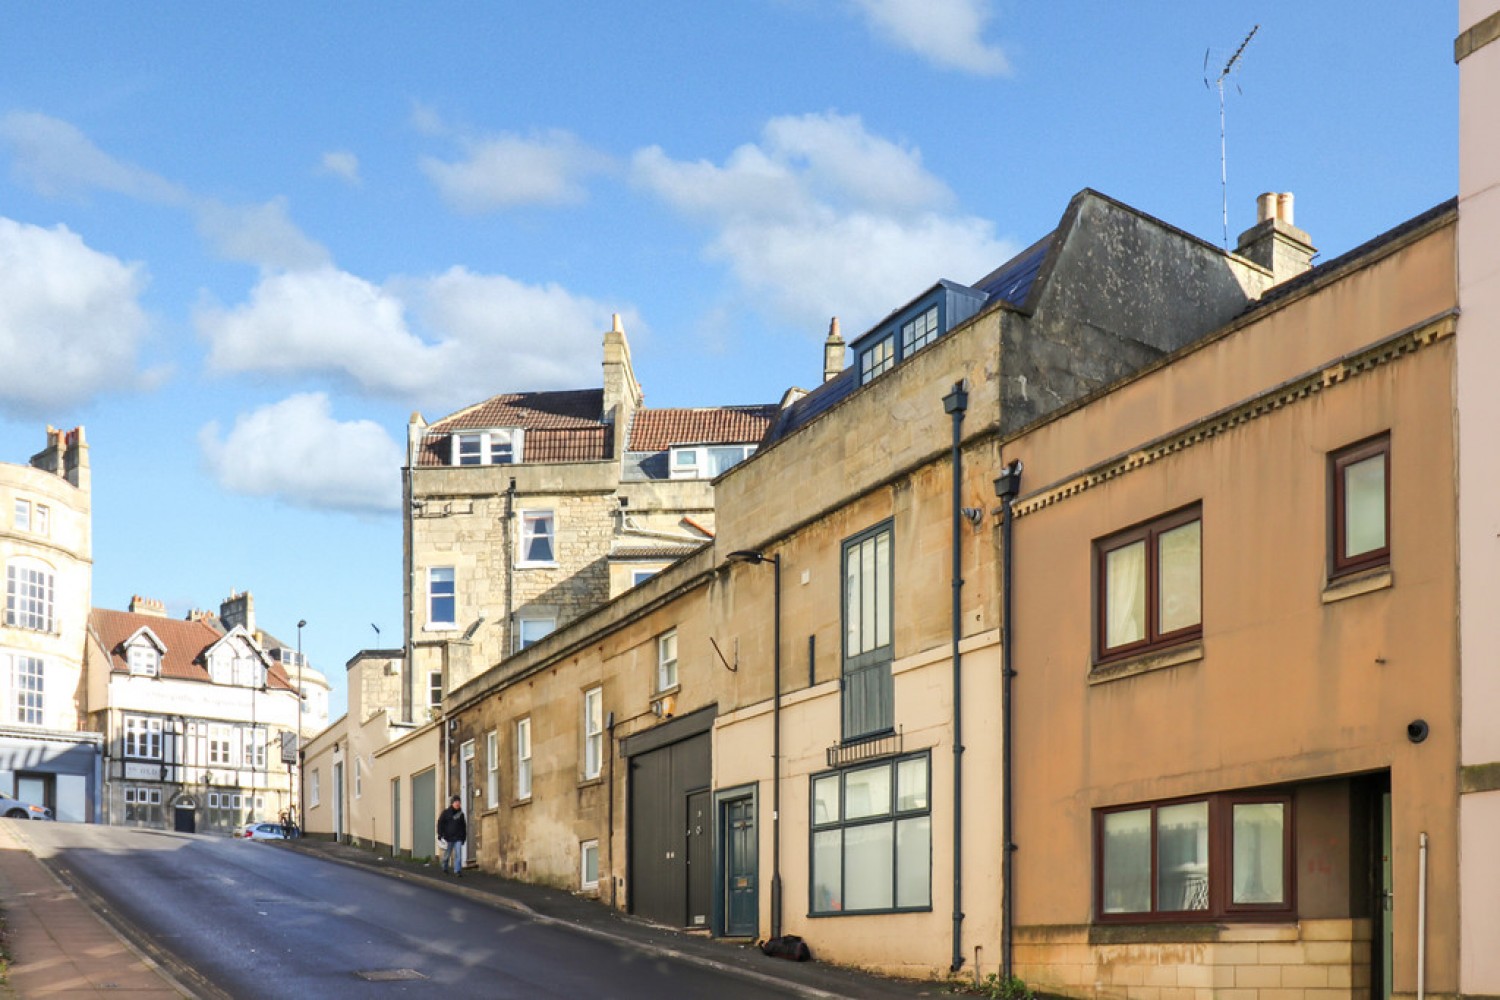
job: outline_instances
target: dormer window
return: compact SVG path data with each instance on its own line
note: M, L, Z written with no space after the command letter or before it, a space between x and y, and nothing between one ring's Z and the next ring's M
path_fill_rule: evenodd
M901 331L902 356L906 357L937 338L939 330L938 323L938 307L934 304L916 317L902 324Z
M713 479L756 452L757 444L730 444L723 445L672 446L671 451L670 475L674 479Z
M865 350L860 357L860 370L861 384L865 384L892 368L895 362L895 339L893 333L877 341Z
M129 647L127 654L129 673L134 676L141 676L154 677L159 675L160 669L160 652L148 642L142 641Z
M479 430L455 433L451 439L451 464L457 466L497 465L514 464L522 461L523 428Z

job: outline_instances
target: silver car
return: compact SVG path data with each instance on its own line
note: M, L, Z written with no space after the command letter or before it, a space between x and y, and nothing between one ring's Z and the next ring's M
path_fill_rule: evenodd
M0 816L13 819L54 820L54 816L51 808L26 802L0 791Z

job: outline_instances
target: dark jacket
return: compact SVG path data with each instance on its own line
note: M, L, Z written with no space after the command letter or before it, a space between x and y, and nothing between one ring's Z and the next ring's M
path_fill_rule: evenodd
M441 839L450 843L466 843L467 837L467 825L465 816L461 809L450 807L441 813L437 820L436 829L437 836Z

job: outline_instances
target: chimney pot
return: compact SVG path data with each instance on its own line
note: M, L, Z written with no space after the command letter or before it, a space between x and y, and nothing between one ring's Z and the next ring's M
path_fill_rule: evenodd
M1290 192L1277 194L1277 217L1285 224L1289 226L1294 225L1294 195Z
M1259 194L1256 200L1257 206L1257 223L1264 222L1279 216L1279 201L1281 196L1273 192Z

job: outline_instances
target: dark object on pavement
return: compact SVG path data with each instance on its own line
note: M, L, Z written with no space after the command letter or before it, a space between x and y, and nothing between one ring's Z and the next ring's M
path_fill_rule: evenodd
M801 937L796 935L783 935L758 942L758 946L764 955L800 962L809 961L812 957L809 947Z

